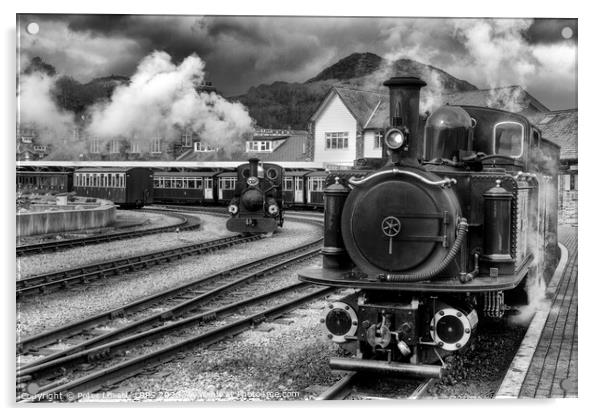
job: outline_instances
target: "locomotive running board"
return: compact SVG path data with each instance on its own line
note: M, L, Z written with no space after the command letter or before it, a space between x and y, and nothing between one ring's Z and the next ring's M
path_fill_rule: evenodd
M354 358L331 358L329 364L332 369L348 371L363 372L374 372L384 374L411 377L441 378L444 374L444 367L436 365L422 365L370 360L366 360Z

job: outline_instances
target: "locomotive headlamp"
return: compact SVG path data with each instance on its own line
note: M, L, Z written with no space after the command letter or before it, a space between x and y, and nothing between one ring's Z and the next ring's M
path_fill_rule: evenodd
M273 204L271 204L270 206L269 204L268 210L269 214L274 215L276 215L278 213L279 209L277 205Z
M358 325L358 319L355 310L349 305L339 301L329 304L323 321L333 342L342 343L347 341L346 337L350 336L354 336L357 331Z
M394 128L388 131L385 136L385 142L388 148L393 149L391 150L396 150L402 147L406 143L407 139L407 134L400 129Z
M231 213L229 214L236 215L238 212L238 206L231 204L233 205L229 205L228 210Z
M250 176L247 180L247 184L250 186L256 186L259 184L259 180L258 178L254 176Z

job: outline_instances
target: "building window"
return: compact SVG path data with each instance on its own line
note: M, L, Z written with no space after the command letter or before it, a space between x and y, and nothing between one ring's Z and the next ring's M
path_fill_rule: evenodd
M378 131L376 133L375 131L374 144L374 149L382 149L383 145L383 136L382 132Z
M92 139L92 140L90 144L90 153L92 153L96 154L101 153L101 143L99 139Z
M578 188L577 175L570 175L570 190L578 190Z
M192 132L188 129L186 129L181 138L183 147L192 147Z
M151 153L157 154L161 153L161 138L157 138L153 140L151 144Z
M110 145L110 153L112 154L116 154L120 152L120 144L118 140L111 140Z
M217 148L210 146L201 142L195 142L194 145L194 152L213 152L217 151Z
M347 149L349 146L349 138L348 140L349 132L330 132L331 133L325 133L326 149Z
M132 142L131 144L130 142L130 148L129 153L140 153L140 143L136 142Z
M272 152L273 150L273 143L270 141L247 141L246 144L246 151L249 152Z

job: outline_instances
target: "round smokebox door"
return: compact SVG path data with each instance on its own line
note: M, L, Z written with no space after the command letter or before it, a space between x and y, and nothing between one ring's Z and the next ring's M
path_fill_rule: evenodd
M410 270L420 265L428 259L441 237L441 218L435 202L424 188L405 181L389 180L376 185L366 190L357 198L351 219L351 229L352 243L372 266L384 271L396 273Z

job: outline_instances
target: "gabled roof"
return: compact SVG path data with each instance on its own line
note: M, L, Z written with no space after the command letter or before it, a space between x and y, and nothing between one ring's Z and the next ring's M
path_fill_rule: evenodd
M543 113L535 117L530 117L531 121L541 130L543 138L547 139L560 146L560 160L578 159L578 109L566 109L568 110L552 111Z
M349 111L362 127L366 128L370 125L374 124L375 116L377 120L381 120L382 116L381 113L385 106L388 114L388 95L376 92L336 86L331 88L327 96L317 110L311 117L311 121L316 120L328 104L335 96L339 96L342 101Z
M521 87L516 85L505 87L467 91L448 93L442 95L442 104L461 105L468 105L500 109L504 109L519 113L528 110L531 105L534 109L541 112L548 112L550 110Z
M440 98L441 105L445 104L456 105L467 105L505 109L509 107L516 112L527 112L532 113L551 111L520 86L509 86L499 88L465 91L442 94ZM377 128L385 128L389 121L389 95L377 92L336 86L332 88L329 94L312 117L312 121L316 119L335 95L338 95L354 117L364 129Z
M305 161L308 156L304 151L304 145L308 137L304 134L286 136L277 138L283 141L271 152L238 152L235 154L228 155L221 152L195 152L191 149L178 157L177 161L198 161L221 160L247 160L251 157L256 157L263 161L273 161L277 162L286 161ZM274 139L271 136L269 140Z
M304 161L307 156L304 152L304 144L308 136L304 135L293 135L286 138L284 142L279 145L273 152L244 153L245 157L249 157L254 156L263 161Z

